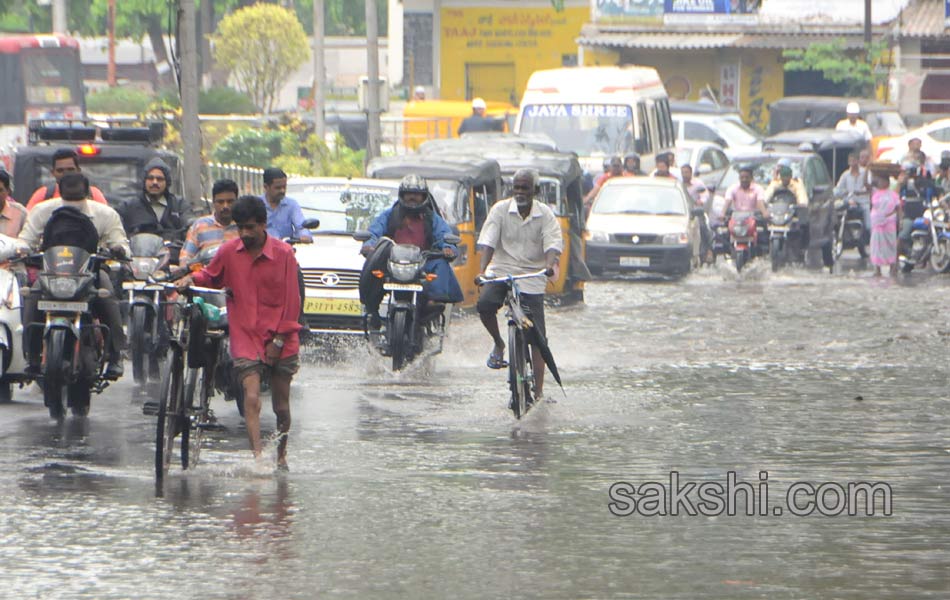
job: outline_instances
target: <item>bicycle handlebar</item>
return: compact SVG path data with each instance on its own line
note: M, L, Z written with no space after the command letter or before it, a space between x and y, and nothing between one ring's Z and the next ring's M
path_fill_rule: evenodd
M546 269L536 272L527 274L511 276L507 276L491 278L476 277L476 284L480 286L490 283L505 283L513 281L538 277L550 277L553 273L553 269Z

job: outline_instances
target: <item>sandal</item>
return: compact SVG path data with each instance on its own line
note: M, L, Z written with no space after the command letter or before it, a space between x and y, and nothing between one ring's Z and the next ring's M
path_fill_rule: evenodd
M487 360L487 364L488 368L493 369L503 369L508 367L508 363L504 360L504 356L503 351L496 354L494 349L490 354Z

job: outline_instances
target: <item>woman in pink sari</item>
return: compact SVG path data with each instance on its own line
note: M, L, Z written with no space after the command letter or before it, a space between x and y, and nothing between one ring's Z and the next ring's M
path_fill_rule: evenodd
M874 190L871 197L871 229L870 252L871 262L875 267L875 276L882 276L882 266L889 266L891 275L895 275L897 268L897 225L900 221L900 196L894 191L889 189L889 177L886 173L872 171Z

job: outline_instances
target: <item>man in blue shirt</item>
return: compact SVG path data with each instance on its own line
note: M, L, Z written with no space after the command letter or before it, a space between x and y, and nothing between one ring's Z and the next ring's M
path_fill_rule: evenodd
M267 233L273 237L280 239L289 238L299 238L301 242L306 243L312 242L311 232L303 227L304 218L301 208L295 199L286 196L287 182L287 175L279 168L271 167L264 170L263 179L265 193L263 198L267 213Z

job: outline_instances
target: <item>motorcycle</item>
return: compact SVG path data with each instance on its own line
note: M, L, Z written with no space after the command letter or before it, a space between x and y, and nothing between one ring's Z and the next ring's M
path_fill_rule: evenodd
M853 194L849 194L847 198L840 198L835 201L835 221L833 246L835 264L839 260L844 250L851 249L857 249L862 259L866 259L868 255L865 243L866 233L864 221L864 212L861 206L854 203L855 198Z
M102 254L92 255L80 248L72 246L52 246L41 254L43 266L39 274L40 294L37 309L46 313L45 324L32 324L27 326L43 327L43 360L40 377L44 394L44 402L52 419L63 420L67 405L75 416L86 416L89 410L91 394L102 392L110 383L103 376L111 332L92 315L90 303L96 297L105 298L110 295L110 291L96 287L100 267L112 256ZM32 290L26 289L24 293L29 294Z
M433 258L447 259L441 251L423 251L419 247L408 244L396 244L388 238L382 238L380 242L390 242L392 246L386 272L379 270L372 273L376 277L383 280L383 290L388 293L388 300L380 311L384 326L377 330L370 327L368 314L364 321L365 332L372 345L384 356L391 357L393 371L400 371L426 350L433 355L441 352L446 329L445 304L422 304L420 296L426 283L435 279L435 274L424 272L426 261ZM445 237L446 242L454 245L460 242L459 236L450 235ZM353 236L360 241L367 241L358 233Z
M128 295L129 311L128 328L133 377L136 384L144 384L149 379L158 380L160 376L160 366L167 349L168 327L166 314L168 306L166 290L164 286L149 283L150 279L168 268L170 259L170 244L157 235L148 233L139 233L130 237L131 259L128 270L132 280L123 282L121 287Z
M732 256L735 263L737 272L741 272L742 268L754 257L756 238L758 232L756 219L754 213L746 211L736 211L730 216L728 228L731 240Z
M934 201L932 208L931 227L932 249L929 264L934 273L945 273L950 271L950 216L945 208L947 200L950 200L950 196L945 196L941 201Z
M906 256L901 256L901 268L904 273L909 273L916 267L922 267L929 264L930 269L936 273L942 273L950 270L950 222L945 210L936 199L931 202L931 207L925 210L923 216L914 219L912 226L910 249Z
M777 271L793 259L803 260L804 257L793 257L793 247L801 248L801 230L797 212L797 201L793 193L786 190L781 190L774 195L769 206L768 234L769 244L769 254L772 271Z
M28 381L24 375L25 359L22 350L23 328L21 310L21 286L25 284L25 274L22 270L16 271L9 266L0 269L0 359L2 363L0 371L0 404L12 401L12 384ZM13 253L13 245L9 244L10 253Z

